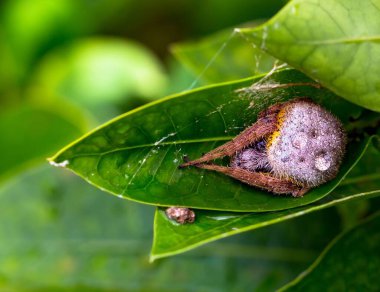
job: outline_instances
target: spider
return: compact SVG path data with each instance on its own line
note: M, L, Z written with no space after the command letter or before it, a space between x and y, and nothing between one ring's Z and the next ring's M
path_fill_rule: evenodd
M298 98L285 102L275 104L259 113L257 121L251 126L247 128L232 140L205 154L198 159L191 161L185 161L179 168L191 166L222 173L249 185L277 194L290 194L295 197L301 197L312 188L322 184L334 178L338 173L345 151L347 138L341 122L329 112L308 98ZM231 159L229 166L222 166L209 162L229 155Z

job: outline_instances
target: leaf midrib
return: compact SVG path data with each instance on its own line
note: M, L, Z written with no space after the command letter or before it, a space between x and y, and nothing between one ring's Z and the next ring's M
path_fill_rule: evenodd
M301 44L320 45L326 45L345 44L354 43L373 42L380 42L380 35L377 35L373 36L369 36L354 38L331 39L330 39L314 41L295 41L296 44Z
M375 35L361 36L355 36L343 38L330 39L326 39L309 41L302 41L295 39L294 39L290 42L276 42L272 40L270 40L270 42L278 44L282 44L303 45L328 45L343 44L352 43L375 42L380 42L380 35L376 34ZM261 37L255 37L254 33L260 33L262 28L260 27L252 31L252 29L246 28L237 30L241 33L250 35L250 36L255 39L262 40L264 39Z
M107 151L95 153L81 153L71 156L65 159L68 159L89 156L102 156L110 154L121 151L138 149L145 148L151 148L163 146L179 145L183 144L200 143L214 142L223 141L227 141L232 139L236 136L227 136L225 137L217 137L201 139L187 140L181 140L162 142L157 144L155 143L144 144L126 147L117 148Z
M355 43L361 44L369 42L380 42L380 35L374 35L376 36L371 36L355 38L346 38L334 39L330 39L311 41L305 41L293 40L290 42L281 42L270 40L271 43L282 45L288 44L293 46L296 45L305 45L322 46L335 45ZM263 38L256 37L252 37L258 40L263 40ZM267 44L270 41L266 40Z

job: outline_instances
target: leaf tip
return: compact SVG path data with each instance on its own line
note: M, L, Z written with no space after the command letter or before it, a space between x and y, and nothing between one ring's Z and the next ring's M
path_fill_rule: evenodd
M152 264L160 257L151 254L149 257L149 263Z
M48 158L47 161L48 161L50 165L57 167L63 167L63 168L67 166L68 164L69 166L69 162L68 160L60 161L62 162L57 162L53 159L55 158Z

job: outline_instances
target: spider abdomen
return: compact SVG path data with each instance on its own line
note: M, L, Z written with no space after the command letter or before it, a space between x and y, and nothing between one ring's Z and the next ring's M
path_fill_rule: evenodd
M320 106L312 102L305 100L300 100L286 104L278 115L278 130L271 135L267 144L267 155L273 174L278 177L289 178L305 186L314 187L334 178L338 171L345 152L346 140L346 136L341 123L336 117Z

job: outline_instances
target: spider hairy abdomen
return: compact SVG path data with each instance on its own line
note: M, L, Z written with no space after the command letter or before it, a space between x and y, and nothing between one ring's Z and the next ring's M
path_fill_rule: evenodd
M333 179L337 174L345 152L346 140L346 136L341 123L336 117L320 106L308 100L298 100L294 102L290 102L283 107L278 115L279 128L269 138L267 145L267 156L274 175L278 177L287 177L307 187L314 187Z

